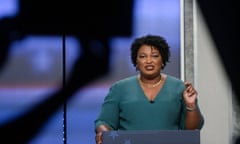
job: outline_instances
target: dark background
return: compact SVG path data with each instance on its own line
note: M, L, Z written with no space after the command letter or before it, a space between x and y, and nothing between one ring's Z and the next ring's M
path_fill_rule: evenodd
M64 1L34 1L26 0L24 1L14 1L17 10L11 14L1 18L0 23L1 71L0 83L1 85L1 119L0 132L2 139L12 143L61 143L67 141L71 143L78 142L84 143L94 141L93 121L96 116L100 106L101 101L109 86L113 81L135 73L134 69L129 61L129 49L130 43L135 37L150 33L155 34L160 34L166 37L172 47L172 61L166 69L166 72L180 78L180 6L179 1L142 1L137 3L129 0L119 1L88 1L81 3L74 1L62 2ZM11 1L5 1L6 5ZM169 8L173 11L168 12Z

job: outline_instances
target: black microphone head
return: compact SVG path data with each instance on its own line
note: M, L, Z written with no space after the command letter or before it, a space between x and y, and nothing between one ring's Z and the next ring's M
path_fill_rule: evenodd
M150 100L150 103L154 103L154 100Z

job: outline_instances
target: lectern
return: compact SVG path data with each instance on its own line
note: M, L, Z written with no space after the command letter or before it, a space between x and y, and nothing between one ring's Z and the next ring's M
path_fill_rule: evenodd
M200 131L198 130L140 130L142 131L138 130L135 131L132 130L128 131L111 131L103 132L103 144L200 144Z

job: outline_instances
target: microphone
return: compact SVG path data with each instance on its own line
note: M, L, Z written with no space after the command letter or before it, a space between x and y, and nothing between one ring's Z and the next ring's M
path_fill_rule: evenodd
M149 102L153 104L154 102L154 100L149 100L151 101Z

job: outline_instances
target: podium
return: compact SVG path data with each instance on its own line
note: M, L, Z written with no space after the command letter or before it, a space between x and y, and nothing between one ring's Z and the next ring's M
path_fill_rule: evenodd
M103 132L103 144L200 144L200 131L198 130L137 130L123 131L117 130L119 131L111 131Z

